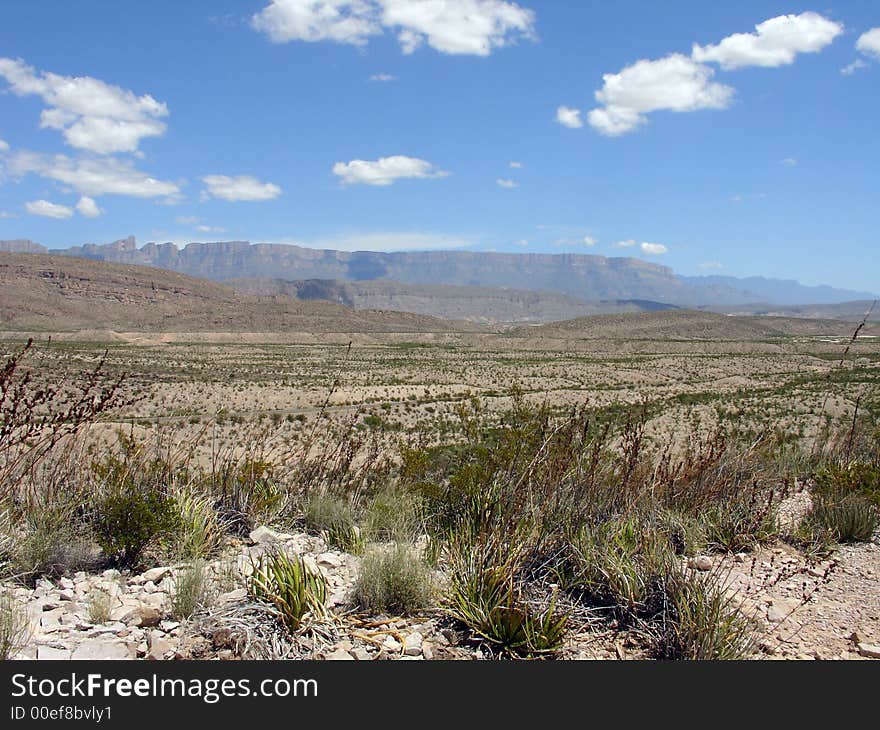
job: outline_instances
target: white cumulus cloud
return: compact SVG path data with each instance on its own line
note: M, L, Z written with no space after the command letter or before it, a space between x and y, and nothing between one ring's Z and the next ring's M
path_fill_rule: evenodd
M668 252L668 247L662 244L654 243L644 242L639 245L642 252L651 255L661 255Z
M389 82L397 80L397 76L391 74L383 73L378 74L374 74L369 77L369 81L376 82Z
M72 77L38 71L20 59L0 58L0 77L5 79L13 93L20 96L35 95L40 97L48 107L41 114L39 126L60 131L70 146L100 154L136 151L142 139L163 134L167 126L160 120L169 114L167 106L148 95L138 96L130 91L91 77Z
M513 169L519 169L523 168L523 164L520 162L516 161L512 161L509 163L509 167Z
M822 50L844 31L843 25L828 19L814 12L805 12L799 15L790 14L771 18L755 26L755 33L737 33L724 38L719 44L703 46L694 43L691 57L699 63L714 62L727 70L751 66L776 67L793 63L797 55L803 53L814 53Z
M10 149L8 144L5 140L1 139L0 140L0 152L5 152L9 150Z
M308 42L327 41L364 46L371 36L381 35L388 31L395 33L404 53L411 53L424 43L442 53L487 56L495 49L511 44L520 38L534 37L535 12L505 0L272 0L251 19L252 27L268 36L273 42L304 41Z
M592 247L599 243L597 239L591 236L584 236L583 240L583 244L588 247Z
M594 95L603 106L589 111L588 122L601 133L610 136L616 136L633 131L647 120L645 114L661 110L687 112L703 109L723 109L729 105L734 93L733 88L711 81L715 71L680 54L673 54L657 60L640 60L617 73L603 75L603 87Z
M332 169L332 173L340 177L345 184L365 184L377 186L389 186L397 180L410 178L421 179L437 178L447 176L448 172L436 170L433 164L425 160L400 155L396 155L371 161L358 159L347 162L337 162Z
M503 188L512 189L518 187L518 183L511 179L498 178L496 181L497 185Z
M248 201L246 202L273 200L282 194L281 186L268 182L265 183L250 175L242 175L233 177L225 175L213 174L200 178L206 187L202 194L203 199L216 198L231 202Z
M620 240L612 244L612 247L617 248L628 248L632 247L636 245L636 241L632 239L625 240Z
M562 125L571 128L580 128L583 126L583 122L581 118L581 111L575 108L571 108L566 106L558 106L556 114L556 121Z
M128 161L111 157L76 159L63 155L49 155L26 151L22 151L12 156L7 165L8 172L14 176L33 174L65 184L85 196L97 196L108 194L127 196L139 198L176 197L180 195L180 188L176 183L156 179L137 169Z
M104 212L91 197L86 196L82 196L76 206L76 210L83 216L87 218L96 218L102 215Z
M856 46L857 50L866 55L874 56L880 61L880 27L876 27L862 34L857 41Z
M56 219L70 219L73 215L73 209L64 205L56 204L42 199L35 201L27 202L24 207L29 214Z

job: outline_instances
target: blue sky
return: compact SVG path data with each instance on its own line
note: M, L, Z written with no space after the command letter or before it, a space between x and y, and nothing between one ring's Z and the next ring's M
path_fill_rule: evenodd
M139 241L245 240L352 249L446 248L638 256L689 274L763 275L877 291L878 281L880 48L880 3L854 0L818 7L789 2L564 2L544 0L281 0L125 3L97 0L69 3L29 0L0 6L0 239L27 237L54 248L136 235Z

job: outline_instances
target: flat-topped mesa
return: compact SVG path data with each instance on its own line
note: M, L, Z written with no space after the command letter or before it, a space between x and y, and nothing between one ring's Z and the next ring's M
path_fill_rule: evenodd
M15 239L13 240L0 240L0 252L11 253L48 253L48 248L29 239Z

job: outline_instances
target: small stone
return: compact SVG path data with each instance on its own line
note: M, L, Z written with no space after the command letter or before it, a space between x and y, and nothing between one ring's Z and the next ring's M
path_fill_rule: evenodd
M247 592L245 588L240 588L219 595L217 598L217 603L228 603L243 600L247 597Z
M167 654L173 650L172 644L168 641L163 632L156 630L150 632L148 639L148 645L149 649L146 658L150 660L162 660Z
M158 567L150 569L142 573L138 578L144 583L151 582L155 583L162 580L167 575L171 573L173 569L167 565L163 567Z
M58 596L61 601L75 601L76 595L73 589L63 589L58 592Z
M773 598L769 607L767 619L773 623L780 623L785 620L801 605L801 601L796 599Z
M401 643L392 636L388 634L382 644L382 648L390 652L395 653L399 653L402 647Z
M354 658L349 652L342 648L337 648L325 657L326 660L334 661L341 660L354 660Z
M133 658L133 653L128 644L122 641L115 640L95 639L89 639L79 644L74 651L72 657L73 660L112 660L129 659Z
M72 653L70 649L62 649L49 646L38 646L36 657L39 660L70 660Z
M109 569L102 572L102 577L108 580L113 580L117 579L120 575L119 571L115 569Z
M150 627L157 626L162 619L162 613L157 608L150 606L140 606L132 611L123 618L123 622L130 625L140 627Z
M426 660L433 660L434 656L433 646L432 646L431 642L424 641L422 645L422 654Z
M255 544L266 544L281 541L285 536L266 526L260 526L249 533L249 539Z
M165 633L172 632L180 626L180 622L174 621L165 620L160 622L159 626Z
M420 656L422 653L423 638L421 634L417 632L413 632L405 637L404 652L407 656Z
M880 645L870 644L862 642L857 645L858 652L862 657L880 659Z
M701 571L708 571L712 569L713 565L713 560L708 556L702 554L688 560L688 568L695 569Z
M319 566L321 565L333 568L338 568L342 563L338 555L331 553L324 553L317 556L316 561Z
M373 660L373 655L368 652L365 648L361 647L356 647L349 652L356 660L363 661Z

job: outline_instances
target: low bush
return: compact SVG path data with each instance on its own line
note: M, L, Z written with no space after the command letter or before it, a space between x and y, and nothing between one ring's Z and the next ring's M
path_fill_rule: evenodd
M101 590L95 590L90 593L87 602L89 621L94 624L103 624L109 622L113 604L113 599L109 594Z
M355 553L361 552L362 540L360 532L355 523L352 509L348 500L330 495L314 494L307 499L304 508L304 516L307 529L316 533L325 533L328 542L342 550Z
M363 559L354 592L356 601L361 608L373 613L414 613L429 606L432 600L432 580L431 571L421 556L409 545L400 543L388 548L376 548L367 553Z
M160 491L151 489L113 490L99 498L95 505L92 524L97 541L112 564L125 567L137 566L145 549L163 538L168 538L175 533L179 526L178 516L173 501Z

